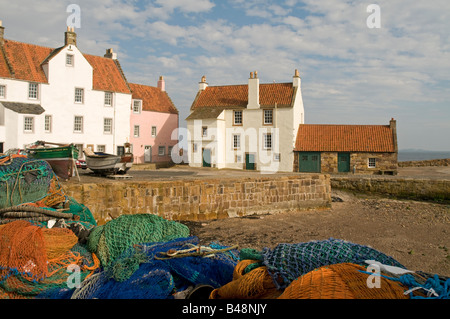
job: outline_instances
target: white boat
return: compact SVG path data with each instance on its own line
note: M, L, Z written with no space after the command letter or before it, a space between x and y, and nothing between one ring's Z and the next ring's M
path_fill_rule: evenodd
M87 168L98 174L105 175L126 174L128 170L132 167L133 159L133 154L129 153L126 153L122 155L116 155L100 152L93 152L89 149L85 149L84 152L86 159Z

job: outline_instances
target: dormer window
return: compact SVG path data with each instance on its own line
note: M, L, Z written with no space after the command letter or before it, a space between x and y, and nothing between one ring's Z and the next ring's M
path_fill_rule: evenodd
M72 54L66 54L66 66L70 66L73 67L74 63L74 55Z

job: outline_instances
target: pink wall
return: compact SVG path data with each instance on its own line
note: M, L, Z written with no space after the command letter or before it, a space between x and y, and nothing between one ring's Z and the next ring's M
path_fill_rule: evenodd
M163 162L170 161L170 155L168 152L168 146L175 146L179 141L171 139L172 132L178 128L178 114L163 113L148 111L142 111L140 114L132 113L130 121L130 142L133 146L134 162L135 164L145 163L144 156L145 146L152 146L151 162ZM140 130L140 137L134 137L134 126L139 124ZM165 156L158 155L159 146L165 146ZM151 136L152 126L156 126L157 130L156 138Z

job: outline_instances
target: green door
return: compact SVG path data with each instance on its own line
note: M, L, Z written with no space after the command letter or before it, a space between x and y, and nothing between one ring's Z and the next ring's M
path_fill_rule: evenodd
M248 170L254 170L255 168L255 155L253 154L248 154L248 152L245 156L245 168Z
M209 149L204 149L202 150L203 156L203 167L211 167L211 150Z
M321 171L321 162L320 160L321 156L320 152L300 152L299 155L299 172L313 172L320 173Z
M350 154L348 153L338 153L338 172L349 172L350 170Z

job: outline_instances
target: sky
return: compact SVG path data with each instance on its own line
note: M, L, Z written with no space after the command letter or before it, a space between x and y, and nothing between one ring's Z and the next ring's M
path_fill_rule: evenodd
M0 18L5 28L5 38L54 48L62 46L67 24L77 22L72 18L75 11L67 10L72 3L79 7L79 26L75 27L78 48L84 53L103 56L108 48L114 49L129 82L156 86L159 76L164 76L167 92L180 113L180 127L186 127L185 120L198 90L198 83L204 74L209 85L248 84L249 73L256 70L261 83L291 82L296 68L300 73L306 124L365 124L388 125L391 118L396 118L399 149L420 149L438 151L450 151L450 0L421 1L389 0L373 1L339 0L156 0L150 1L128 0L99 0L95 1L75 0L0 0Z

